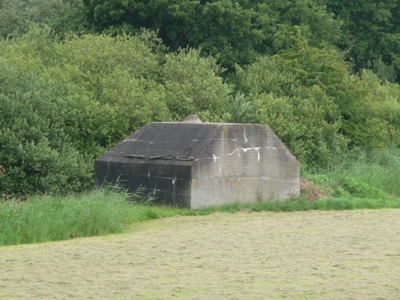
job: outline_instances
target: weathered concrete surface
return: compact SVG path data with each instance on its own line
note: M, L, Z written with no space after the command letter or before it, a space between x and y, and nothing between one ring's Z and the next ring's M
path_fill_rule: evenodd
M252 202L256 200L283 199L299 194L299 163L267 125L233 124L227 124L221 126L213 139L213 143L209 143L203 152L198 162L193 167L192 178L192 191L191 208L200 208L209 206L210 199L215 199L213 204L218 205L230 203L237 201Z
M299 164L295 158L267 125L240 124L201 123L193 116L184 123L150 123L129 137L95 161L95 186L99 187L105 182L114 183L118 180L132 191L145 186L147 193L156 197L160 203L183 206L194 209L240 201L248 202L271 199L285 199L299 193L300 182L299 175Z

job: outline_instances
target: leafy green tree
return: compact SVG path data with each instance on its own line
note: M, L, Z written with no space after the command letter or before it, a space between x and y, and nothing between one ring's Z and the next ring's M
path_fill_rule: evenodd
M351 140L351 145L357 146L371 150L374 149L382 149L400 146L399 132L400 102L399 104L400 89L399 85L381 81L373 72L363 70L360 77L353 75L339 88L337 97L343 101L342 107L343 121L342 130Z
M235 64L246 65L254 61L258 55L268 53L273 54L281 49L282 37L277 33L291 35L295 30L293 26L300 26L304 33L313 45L319 46L322 41L335 42L340 36L340 21L334 20L331 15L326 13L326 8L311 0L282 1L230 0L198 1L192 0L149 0L145 1L133 0L126 1L118 0L84 0L85 11L88 21L96 32L103 32L116 33L123 30L130 33L137 33L139 28L143 27L158 31L158 35L172 52L188 46L195 48L201 48L204 55L216 56L222 65L232 71Z
M74 142L65 129L74 126L74 115L69 111L67 100L69 94L79 94L82 90L75 86L71 85L57 77L55 72L43 72L45 65L41 58L47 56L41 50L53 51L51 40L46 38L46 32L37 33L34 40L13 39L0 41L0 154L0 162L5 168L0 177L0 195L12 193L19 194L38 193L61 193L86 189L91 180L91 165L90 158L78 152L74 146ZM40 49L40 55L36 52Z
M230 94L232 90L230 86L223 83L223 79L220 76L223 70L218 66L215 59L211 57L205 58L201 58L199 50L187 49L183 49L175 53L166 55L166 60L162 67L161 79L165 88L167 105L175 120L180 120L188 114L196 112L203 121L218 121L222 116Z
M0 37L6 37L12 34L17 31L24 32L29 26L29 22L27 19L27 14L25 10L27 4L22 0L15 0L17 1L9 0L3 0L0 4Z
M188 113L197 113L206 121L220 120L231 89L220 76L222 70L213 58L201 58L198 50L183 50L165 55L165 48L155 34L147 31L137 36L120 35L115 37L104 35L94 35L70 36L60 41L49 28L34 27L24 35L0 41L0 164L6 168L0 175L0 194L59 193L81 190L92 187L92 160L145 124L152 121L182 120Z
M253 104L261 122L270 124L271 126L295 154L304 162L325 165L329 162L330 153L345 145L356 146L369 149L385 148L399 145L398 128L398 117L400 112L399 97L400 87L396 84L392 84L386 81L382 82L378 77L371 72L362 72L361 77L357 75L351 75L340 53L329 45L321 49L309 46L306 40L299 31L297 35L288 39L288 48L273 56L264 56L246 68L239 68L236 75L231 77L231 81L236 84L237 89L245 93L249 99L253 99Z
M260 47L259 52L267 54L274 54L286 47L287 39L296 34L299 27L303 35L311 46L320 47L322 43L333 43L339 40L341 36L341 20L335 20L333 13L328 13L325 6L314 0L271 0L267 1L247 0L240 1L244 7L253 9L257 14L255 22L262 31L264 35L264 39Z
M307 40L303 35L298 26L295 35L288 37L286 41L287 46L282 50L273 56L265 56L257 61L262 65L255 64L248 68L252 70L251 74L244 75L239 67L238 76L232 75L232 82L236 84L238 89L246 93L253 93L272 92L278 95L285 95L292 96L295 87L309 87L315 85L320 86L329 96L333 96L336 90L348 76L348 68L341 55L334 47L324 44L322 49L310 46ZM238 83L235 78L242 78ZM265 77L271 77L267 81Z
M58 35L63 36L71 32L79 32L86 31L87 25L84 15L82 3L80 0L2 0L0 3L0 37L12 36L16 33L25 33L35 24L39 24L46 25L52 28Z
M396 0L379 1L367 0L356 0L351 2L343 0L324 0L323 3L327 5L328 10L334 14L339 19L343 20L343 37L338 44L341 49L347 53L347 60L353 63L355 71L359 71L364 68L367 68L369 63L380 59L388 66L394 65L397 73L397 80L399 80L400 64L400 3Z
M255 96L254 101L256 108L256 114L260 122L270 126L298 159L307 165L325 167L329 164L331 152L337 147L341 147L345 146L345 140L343 136L338 133L340 126L340 117L337 111L337 107L334 103L317 85L309 88L301 88L296 91L298 95L289 96L277 96L272 93L265 93Z
M247 97L250 102L248 105L254 109L254 115L248 114L255 122L269 125L302 163L326 166L329 162L330 153L336 148L346 146L346 139L339 132L341 124L341 117L340 112L333 98L329 97L325 91L315 83L303 87L296 75L289 70L281 71L286 68L285 62L277 58L265 56L244 70L237 72L241 85L243 78L249 88L247 90ZM255 89L250 88L254 85Z
M332 47L321 49L310 47L299 30L297 36L292 36L290 43L291 47L273 56L263 56L254 63L244 69L238 68L236 75L230 79L236 84L237 89L243 92L252 100L258 122L269 124L294 154L304 163L325 166L329 163L330 153L337 147L345 147L347 138L340 134L341 122L340 108L331 94L347 77L347 69L340 56Z
M94 1L84 0L85 11L89 21L96 32L108 32L113 33L124 31L136 34L142 26L158 31L159 35L167 46L173 51L189 46L195 48L201 48L206 55L218 56L220 61L224 66L232 68L235 63L246 64L253 60L256 52L253 47L262 40L262 36L253 23L256 13L251 10L245 10L237 3L231 0L211 1L178 0L120 1L98 0Z

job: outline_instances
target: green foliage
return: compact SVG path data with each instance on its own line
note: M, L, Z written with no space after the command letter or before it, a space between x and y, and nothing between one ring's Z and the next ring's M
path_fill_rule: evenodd
M256 62L244 69L239 68L235 76L231 76L231 81L235 84L237 89L246 93L248 98L252 100L257 121L269 125L296 156L303 162L309 164L328 165L330 151L337 147L343 147L346 141L339 131L341 123L341 115L334 98L330 97L329 93L335 89L346 76L346 66L340 59L339 55L331 48L321 49L310 47L300 34L293 38L294 45L289 49L285 50L274 56L266 56L259 58Z
M392 149L367 151L357 148L351 150L347 150L341 153L336 153L333 158L332 163L328 171L323 171L329 176L336 179L336 181L340 181L346 177L350 177L364 182L372 187L377 188L394 197L400 197L400 187L398 184L398 179L400 175L400 153L398 149Z
M355 178L345 177L346 178L342 179L340 183L342 187L352 195L352 196L360 198L365 198L380 199L388 197L384 192L379 189L370 186L364 182Z
M316 210L336 210L394 208L400 208L400 201L387 195L381 191L353 178L347 178L342 184L353 193L354 197L348 194L336 197L311 201L300 198L292 199L285 201L274 201L247 203L236 202L235 204L209 208L200 210L192 210L168 207L160 207L145 205L138 205L129 201L131 195L107 189L74 196L53 198L45 197L37 197L29 199L25 202L7 201L0 202L0 245L6 245L64 240L80 237L96 236L122 232L131 224L148 220L170 217L176 215L205 215L217 212L224 212L231 213L241 211L253 211L258 212L262 211L285 212ZM316 175L315 180L321 179L322 184L332 184L333 180L323 175Z
M229 78L236 85L236 89L243 92L253 101L259 122L266 123L270 125L293 152L305 163L310 164L314 163L320 166L326 166L333 151L342 148L347 144L372 149L381 149L389 147L397 147L399 143L398 121L400 112L399 97L400 87L396 84L380 81L378 77L370 71L362 72L361 77L348 74L347 66L338 51L329 46L322 48L311 47L298 30L296 35L291 37L289 47L273 56L266 56L259 58L256 62L245 68L238 68L236 75Z
M299 160L311 164L326 165L329 160L329 150L338 144L342 139L337 132L338 128L337 124L328 122L325 118L326 110L333 106L331 100L324 95L318 88L308 91L302 91L309 94L303 98L299 96L295 97L275 97L274 94L263 94L258 96L254 102L257 108L256 114L261 122L269 125Z
M326 7L320 4L320 1L308 0L287 0L251 1L244 0L240 1L243 6L253 8L257 13L256 24L260 27L264 35L264 39L261 45L262 49L261 53L266 54L274 54L287 47L290 43L291 36L295 35L298 27L308 41L311 46L318 47L323 43L333 43L339 40L341 36L340 29L342 25L341 20L335 20L333 14L327 13Z
M400 88L398 85L387 82L382 83L375 74L370 71L363 71L361 77L355 76L351 76L338 87L332 94L335 98L338 105L343 116L342 127L342 131L346 136L350 138L350 145L371 149L381 149L399 146L399 121L400 109L399 96Z
M223 117L223 121L227 122L236 123L255 123L259 122L258 118L255 113L256 109L254 102L245 95L241 93L237 93L235 96L231 95L229 99L227 104L225 104Z
M77 92L75 87L62 80L55 80L56 76L52 76L51 72L43 72L45 52L42 50L52 51L52 41L39 37L31 43L24 41L2 41L0 59L0 112L1 116L0 125L0 162L6 169L0 176L0 190L4 193L28 194L37 192L48 193L79 191L86 188L91 180L91 160L75 148L72 137L69 133L69 124L73 125L73 115L68 107L67 99L71 93ZM47 32L41 32L42 37Z
M367 68L369 62L381 59L388 66L394 66L397 74L397 80L400 69L400 51L400 38L399 34L400 18L400 6L397 0L380 1L366 0L357 0L350 2L343 0L324 0L323 3L326 4L329 11L335 14L336 18L343 20L342 38L338 44L339 47L347 53L347 59L353 63L356 71Z
M37 198L31 199L25 202L6 202L0 203L0 245L6 245L26 243L32 243L62 240L78 237L84 237L96 235L103 235L111 233L121 232L129 221L129 215L135 212L135 207L127 203L123 194L116 194L93 192L88 194L77 197L73 196L66 198Z
M325 7L312 0L280 1L247 1L225 0L211 1L177 0L122 1L98 0L94 1L84 0L84 7L88 21L96 32L107 32L113 34L123 31L135 34L142 27L151 29L159 32L159 36L172 51L189 46L193 48L201 48L204 54L216 56L222 65L232 71L235 64L246 65L254 61L259 54L274 53L280 49L278 44L282 42L282 37L277 38L277 32L291 32L295 31L293 26L300 26L313 45L319 46L322 41L336 41L340 36L340 22L333 19L331 15L327 14Z
M351 150L345 150L339 151L333 154L329 168L325 169L314 169L303 165L301 176L312 181L316 184L324 186L326 189L331 191L330 195L343 199L356 197L376 199L387 199L391 198L396 199L400 199L400 188L398 184L398 179L400 175L400 153L398 149L392 149L368 151L360 148L355 148Z
M244 9L236 1L224 0L220 0L195 7L195 14L191 17L187 27L183 29L189 45L196 48L200 47L204 53L218 57L223 66L233 69L235 64L244 65L253 62L257 55L256 46L261 43L264 37L261 30L257 29L253 20L257 17L257 13L251 9Z
M120 1L99 0L95 1L84 1L85 12L89 21L96 32L107 32L113 34L124 31L135 34L143 27L158 31L159 36L172 51L176 51L180 48L185 48L189 45L194 48L201 48L205 55L218 56L219 60L224 66L232 68L236 62L244 64L251 62L256 53L254 46L261 41L262 36L255 26L253 20L256 15L254 11L242 8L237 2L228 0L216 1L205 1L201 3L191 0L167 1L163 0L137 1Z
M57 34L62 36L70 32L79 32L84 31L87 26L82 9L83 9L82 4L80 0L7 0L3 0L0 4L0 37L11 37L19 33L19 34L28 32L30 28L36 24L40 24L50 26Z
M0 246L5 245L32 243L66 240L79 237L96 236L123 232L129 224L154 219L170 217L179 214L193 215L198 213L185 209L137 205L128 200L132 195L106 189L78 195L71 194L67 197L52 198L48 197L33 197L24 202L8 201L0 202Z
M380 57L377 59L370 61L368 61L367 66L368 69L372 69L373 71L379 79L383 82L387 81L390 82L394 82L396 81L397 73L395 69L393 64L389 65L385 64Z
M393 195L382 189L377 187L379 184L370 185L367 183L356 177L349 177L352 176L358 176L351 172L347 172L339 174L335 172L320 171L320 172L312 174L306 172L303 176L314 183L318 187L322 187L325 191L326 197L333 197L341 199L351 199L355 198L372 199L376 201L387 199L394 199L398 196ZM373 169L369 166L364 166L368 169Z
M165 87L166 99L166 103L169 110L173 115L173 119L178 120L190 113L196 112L203 121L218 121L223 112L223 108L231 92L231 88L227 84L223 84L223 80L220 76L223 71L216 63L215 59L211 57L203 58L200 57L200 51L188 49L182 49L176 53L166 55L166 60L162 67L161 75L160 79Z
M28 22L26 18L26 14L24 11L24 1L3 0L0 4L0 37L6 37L12 34L18 30L25 30L29 26Z
M300 160L309 166L322 167L329 166L347 145L370 150L400 147L400 86L395 83L400 59L397 34L399 6L391 0L384 4L358 0L349 5L342 1L286 0L282 1L230 0L197 1L193 0L150 0L146 1L74 0L1 0L0 5L0 36L9 37L0 41L0 163L6 168L0 175L0 191L7 194L58 193L83 190L91 186L92 160L148 122L182 120L188 113L196 113L205 121L220 121L268 124ZM100 35L83 34L89 26L93 32L105 32ZM357 76L348 72L352 64L358 72ZM153 28L156 33L140 29ZM345 53L331 45L337 44Z
M78 146L80 151L89 151L93 155L99 155L106 148L119 142L129 134L150 121L159 121L167 119L169 114L164 100L165 96L164 89L157 81L160 57L158 45L153 45L155 50L148 46L154 37L151 33L146 33L142 36L134 37L121 36L115 37L86 35L80 38L72 36L68 41L55 44L55 51L58 57L57 64L69 81L84 89L79 98L71 99L71 109L75 112L79 127L75 139L80 142Z
M228 100L231 89L220 76L223 71L212 57L201 58L198 50L181 50L176 53L164 54L165 48L155 34L147 31L133 38L122 34L116 37L87 35L71 36L60 41L49 28L34 27L28 34L0 41L0 112L2 117L0 121L0 164L6 168L0 176L0 189L2 194L16 194L45 193L55 194L88 189L92 184L92 160L150 121L182 120L188 113L197 113L205 120L213 121L220 120L224 112L224 103Z

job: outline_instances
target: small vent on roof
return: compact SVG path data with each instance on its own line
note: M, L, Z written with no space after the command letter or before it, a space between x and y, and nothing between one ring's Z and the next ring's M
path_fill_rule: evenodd
M195 114L190 114L188 115L187 115L183 122L184 123L196 123L194 124L202 123L201 119Z

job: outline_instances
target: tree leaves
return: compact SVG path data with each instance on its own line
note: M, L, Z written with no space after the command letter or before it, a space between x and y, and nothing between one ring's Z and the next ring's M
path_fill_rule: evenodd
M189 113L197 113L206 121L220 120L224 104L232 89L219 77L223 71L212 57L202 58L197 50L184 49L175 53L165 54L163 46L153 33L145 32L141 35L132 37L121 35L114 38L104 35L70 36L62 41L57 40L48 29L35 27L25 35L6 40L0 40L0 134L0 160L6 171L0 177L0 190L7 193L61 193L81 190L92 186L92 160L150 121L162 121L181 120Z

